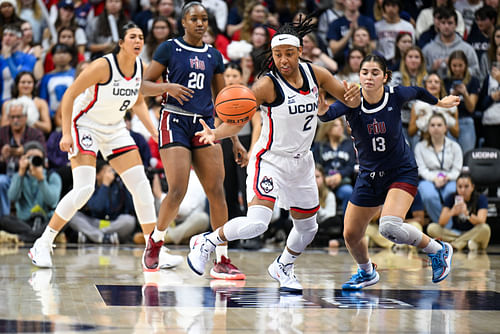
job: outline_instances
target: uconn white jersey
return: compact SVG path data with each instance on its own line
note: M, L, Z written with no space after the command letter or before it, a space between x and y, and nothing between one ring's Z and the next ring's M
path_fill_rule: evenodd
M275 101L271 104L265 104L261 105L263 124L261 135L258 141L257 145L266 150L277 154L286 155L297 157L302 157L310 150L314 137L317 125L318 97L318 92L319 88L311 66L307 63L299 63L299 69L304 81L303 87L299 89L293 87L279 74L268 73L267 75L273 80L277 97Z
M114 125L123 122L123 118L127 110L134 106L138 97L142 80L142 73L143 71L141 59L137 57L133 76L129 78L124 76L118 67L115 54L108 54L103 57L107 60L110 68L110 78L105 84L97 84L88 88L76 98L73 110L73 121L76 122L83 117L88 121L103 125Z

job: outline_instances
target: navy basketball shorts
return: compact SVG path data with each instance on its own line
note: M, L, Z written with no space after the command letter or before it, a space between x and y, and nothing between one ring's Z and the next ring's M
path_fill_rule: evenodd
M408 167L403 166L395 169L384 171L370 172L372 171L361 170L356 180L353 192L350 199L350 202L358 206L367 207L376 207L382 205L385 201L388 191L392 188L396 188L404 190L413 196L415 196L417 192L418 178L418 171L417 167L407 166Z
M164 109L161 113L159 125L159 149L175 146L181 146L192 149L208 146L210 144L204 144L199 141L199 136L196 136L195 133L204 129L199 121L200 117L198 116L189 116L172 113ZM214 117L210 116L211 117L202 117L209 127L214 128Z

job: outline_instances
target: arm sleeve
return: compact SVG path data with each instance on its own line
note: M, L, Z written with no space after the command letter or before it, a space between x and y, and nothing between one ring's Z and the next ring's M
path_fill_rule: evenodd
M22 177L17 173L15 173L12 177L10 187L9 185L8 193L7 191L8 198L11 202L15 202L19 200L21 196L22 190L22 183L23 177Z
M216 66L214 72L215 74L224 73L225 69L225 68L222 56L220 52L218 50L214 49L213 48L214 52L213 51L216 61Z
M416 145L415 150L415 158L417 163L419 175L424 179L428 181L433 181L437 173L430 170L425 163L425 161L424 157L425 153L424 142L420 142Z
M488 209L488 201L487 197L483 194L480 194L478 200L477 210L482 209Z
M449 208L449 209L453 208L454 204L454 201L455 193L454 193L447 195L443 202L443 206Z
M463 165L463 154L459 144L455 143L454 142L452 155L453 157L453 164L451 170L447 175L450 180L456 180L458 177L462 169Z
M154 60L163 65L166 67L168 67L170 57L171 57L172 49L170 44L167 40L158 46L153 56L153 60Z
M335 119L346 114L348 107L338 101L330 105L330 106L325 114L321 116L319 116L319 119L324 122L327 122Z
M407 87L401 86L394 88L397 89L400 97L403 98L401 102L405 102L411 100L417 99L428 103L434 105L438 103L438 99L431 94L425 89L420 87L412 86Z

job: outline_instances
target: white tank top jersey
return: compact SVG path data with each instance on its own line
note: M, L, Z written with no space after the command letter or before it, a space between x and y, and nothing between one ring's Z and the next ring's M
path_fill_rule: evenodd
M73 121L75 122L84 115L93 122L103 125L113 125L122 122L126 111L134 106L138 97L142 80L143 69L141 59L137 57L133 76L129 78L124 76L118 67L115 54L108 54L103 57L107 60L110 68L110 78L105 84L97 84L88 88L76 98L73 110Z
M311 66L307 63L299 63L299 69L308 84L303 86L310 88L305 91L292 87L279 73L275 75L271 73L267 74L273 81L276 87L276 93L281 92L282 98L279 95L273 105L261 105L263 123L261 135L258 141L257 145L266 150L279 155L285 155L298 158L304 156L310 149L314 138L317 125L318 97L319 88Z

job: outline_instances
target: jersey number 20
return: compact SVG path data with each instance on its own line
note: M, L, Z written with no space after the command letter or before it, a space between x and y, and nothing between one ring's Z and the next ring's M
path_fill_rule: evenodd
M383 137L373 137L372 140L372 145L373 151L377 152L382 152L386 150L385 138Z
M196 89L201 90L204 88L204 73L191 72L189 73L188 88L192 89Z

